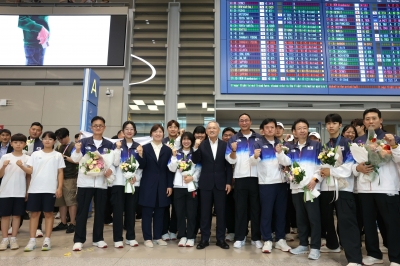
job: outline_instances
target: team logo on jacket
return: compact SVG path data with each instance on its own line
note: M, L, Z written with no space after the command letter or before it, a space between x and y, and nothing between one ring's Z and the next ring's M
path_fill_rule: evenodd
M259 139L260 138L255 138L255 141L258 141Z
M297 151L294 149L292 149L291 152L294 153Z
M241 142L241 140L239 139L237 139L236 142Z
M39 151L43 148L40 147L37 147L36 150Z
M86 146L85 149L87 150L91 150L91 147L90 146Z
M313 146L309 146L308 145L307 150L313 150Z
M136 153L138 153L138 151L136 150L133 151Z
M268 148L268 145L263 145L262 148Z
M109 152L108 151L108 148L104 148L103 151L105 153Z

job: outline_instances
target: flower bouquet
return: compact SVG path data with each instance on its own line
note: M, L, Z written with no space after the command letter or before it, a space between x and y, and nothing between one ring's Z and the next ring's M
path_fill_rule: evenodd
M29 139L26 141L26 145L23 150L23 154L30 155L32 154L34 149L34 145L35 139Z
M366 144L358 143L352 143L350 147L353 157L358 163L364 163L373 166L373 172L366 174L360 173L360 182L373 182L378 175L378 169L383 165L391 161L392 157L392 153L389 145L383 140L377 140L375 133L371 126L368 130L368 136Z
M331 169L335 167L338 167L343 164L343 158L342 151L340 148L340 146L336 146L335 148L324 145L322 150L318 156L319 161L320 159L321 165L321 169L327 168ZM329 186L336 186L335 184L339 184L339 180L334 177L327 177L326 180L326 184ZM339 189L346 187L349 183L345 180L341 180L340 183Z
M88 176L92 176L97 177L95 176L103 175L105 171L106 170L110 168L114 159L114 153L110 152L106 154L101 154L97 151L93 152L87 152L82 158L79 163L80 172ZM106 177L108 183L111 184L114 180L115 179L114 175L110 175L107 179Z
M175 140L174 139L170 139L168 143L165 144L169 147L169 148L174 149Z
M311 191L307 188L307 186L310 180L305 179L306 175L305 170L301 168L299 164L295 161L294 160L291 170L291 176L290 178L292 182L299 185L303 188L304 194L304 202L309 201L313 202L313 199L318 197L321 193L319 191L315 189Z
M131 155L126 161L120 164L120 166L119 166L122 171L124 177L126 181L125 188L125 193L130 193L134 194L135 190L135 189L134 185L130 182L135 176L136 170L138 169L139 165L139 163L138 163L133 155Z
M183 158L178 161L178 167L179 171L181 171L182 176L192 176L193 172L194 165L192 161L189 159L188 159L186 155ZM196 190L196 187L193 181L192 181L187 184L188 186L188 192L192 192Z

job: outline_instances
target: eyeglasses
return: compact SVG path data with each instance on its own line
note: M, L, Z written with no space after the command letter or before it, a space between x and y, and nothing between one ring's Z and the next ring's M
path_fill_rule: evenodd
M106 126L102 125L92 125L92 128L103 128Z

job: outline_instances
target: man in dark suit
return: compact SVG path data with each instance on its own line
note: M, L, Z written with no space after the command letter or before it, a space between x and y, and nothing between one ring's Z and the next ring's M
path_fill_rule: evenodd
M225 241L226 220L225 215L226 195L230 192L232 180L232 167L225 159L225 152L227 143L217 138L220 131L219 124L214 121L208 123L206 130L208 138L200 144L200 140L196 140L194 148L195 152L193 154L192 159L195 164L201 163L202 169L199 181L199 188L201 192L200 204L201 208L201 242L197 245L197 249L203 249L208 246L211 232L212 208L213 203L217 217L217 231L216 229L217 246L225 249L229 249L229 245Z
M13 149L10 143L11 135L11 131L7 129L0 129L0 160L2 156L13 151ZM0 179L0 185L2 180L3 179Z

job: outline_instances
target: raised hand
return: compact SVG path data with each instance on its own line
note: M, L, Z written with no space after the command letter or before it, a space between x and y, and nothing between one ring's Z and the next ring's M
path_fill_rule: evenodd
M396 144L394 137L392 134L385 134L384 139L387 143L387 144L391 146L395 146Z
M275 148L275 150L279 155L282 151L282 144L277 144Z
M136 149L136 150L141 158L142 156L143 158L143 149L141 145L139 145Z
M256 160L259 156L260 158L261 150L262 149L255 149L254 152L254 157Z
M10 160L5 160L3 163L3 167L6 167L10 162Z
M177 153L177 151L174 147L172 150L172 156L176 157Z
M185 131L184 127L183 129L182 127L179 131L178 135L181 136L182 136L182 135Z
M15 163L20 167L24 165L23 164L21 160L19 160Z
M237 142L232 142L231 144L231 148L233 152L236 152L237 150Z
M194 148L196 148L197 149L201 143L201 140L200 139L196 139L195 142Z
M116 144L116 148L119 149L121 148L122 144L122 142L120 141L118 141L114 144Z
M75 145L76 153L80 153L81 151L82 143L81 142L77 142Z

